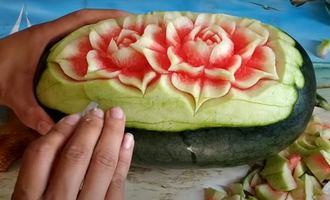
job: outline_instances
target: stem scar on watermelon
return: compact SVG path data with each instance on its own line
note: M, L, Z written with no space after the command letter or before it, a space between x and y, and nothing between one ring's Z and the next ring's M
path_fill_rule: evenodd
M126 128L134 134L136 142L133 163L137 165L149 165L177 167L229 166L249 163L262 159L281 150L294 141L305 128L311 116L314 107L316 86L313 66L307 54L301 46L287 34L278 29L255 20L220 14L193 13L187 12L156 12L147 14L105 20L98 23L82 27L68 35L52 47L46 61L41 64L47 66L40 77L36 89L38 99L47 108L68 114L82 111L90 101L95 101L103 110L116 105L122 107L126 114L127 120Z

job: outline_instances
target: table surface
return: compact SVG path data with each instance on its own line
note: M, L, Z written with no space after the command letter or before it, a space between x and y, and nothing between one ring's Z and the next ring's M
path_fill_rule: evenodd
M316 71L317 81L319 88L318 92L330 100L330 89L325 87L330 85L330 55L325 59L318 58L315 54L316 45L324 38L330 38L330 15L326 12L323 1L318 1L306 4L298 8L291 6L288 0L253 0L249 1L231 0L169 0L165 1L145 0L121 0L78 0L67 3L67 1L50 0L46 1L32 0L0 0L0 38L16 31L21 30L34 24L40 23L54 19L75 10L82 8L111 8L124 10L136 13L143 13L156 10L185 10L197 12L218 12L234 15L254 18L281 28L294 37L305 48L313 62ZM203 199L202 188L209 186L218 187L240 179L244 176L249 168L248 166L240 166L232 168L221 168L185 170L132 168L129 175L126 188L127 199L158 199L165 200L184 199L199 200ZM16 179L19 163L16 163L7 173L0 173L0 199L9 199ZM325 121L330 119L330 115L317 109L316 114Z

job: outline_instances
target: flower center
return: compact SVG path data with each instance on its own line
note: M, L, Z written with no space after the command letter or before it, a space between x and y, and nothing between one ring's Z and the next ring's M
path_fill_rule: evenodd
M116 43L119 49L128 47L132 44L136 42L140 36L137 32L130 30L126 30L124 28L117 38L115 38Z
M196 38L196 40L200 40L204 41L207 45L212 46L215 44L217 44L221 42L221 39L217 33L215 33L212 31L208 29L205 29L199 33Z

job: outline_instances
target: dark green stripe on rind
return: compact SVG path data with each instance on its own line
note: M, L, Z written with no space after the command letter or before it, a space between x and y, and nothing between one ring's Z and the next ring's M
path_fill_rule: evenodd
M208 128L191 131L175 132L164 132L150 131L138 129L128 129L129 132L133 133L136 141L133 159L133 165L154 166L177 168L190 167L231 166L250 163L263 159L270 155L278 152L293 142L304 130L312 114L315 103L316 80L312 63L307 54L300 44L296 43L296 47L301 53L303 57L303 64L301 70L305 79L305 84L303 88L298 90L299 96L292 113L288 118L279 122L267 126L240 128Z

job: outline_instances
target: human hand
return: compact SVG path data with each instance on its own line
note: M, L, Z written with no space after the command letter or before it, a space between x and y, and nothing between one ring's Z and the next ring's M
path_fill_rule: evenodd
M0 99L0 103L9 107L13 110L21 121L27 126L38 131L39 133L43 134L47 133L53 124L53 121L39 105L34 95L34 87L33 82L39 60L47 46L81 26L93 23L103 19L111 18L128 15L128 13L114 10L80 10L53 21L46 23L37 25L9 36L1 40L0 41Z
M83 117L77 114L68 116L59 121L48 133L35 141L26 149L12 199L16 200L25 199L91 199L95 200L102 199L124 200L124 184L129 168L133 151L134 141L133 136L128 133L124 134L125 118L123 111L116 107L106 112L105 117L103 112L99 109L95 109L89 112Z

